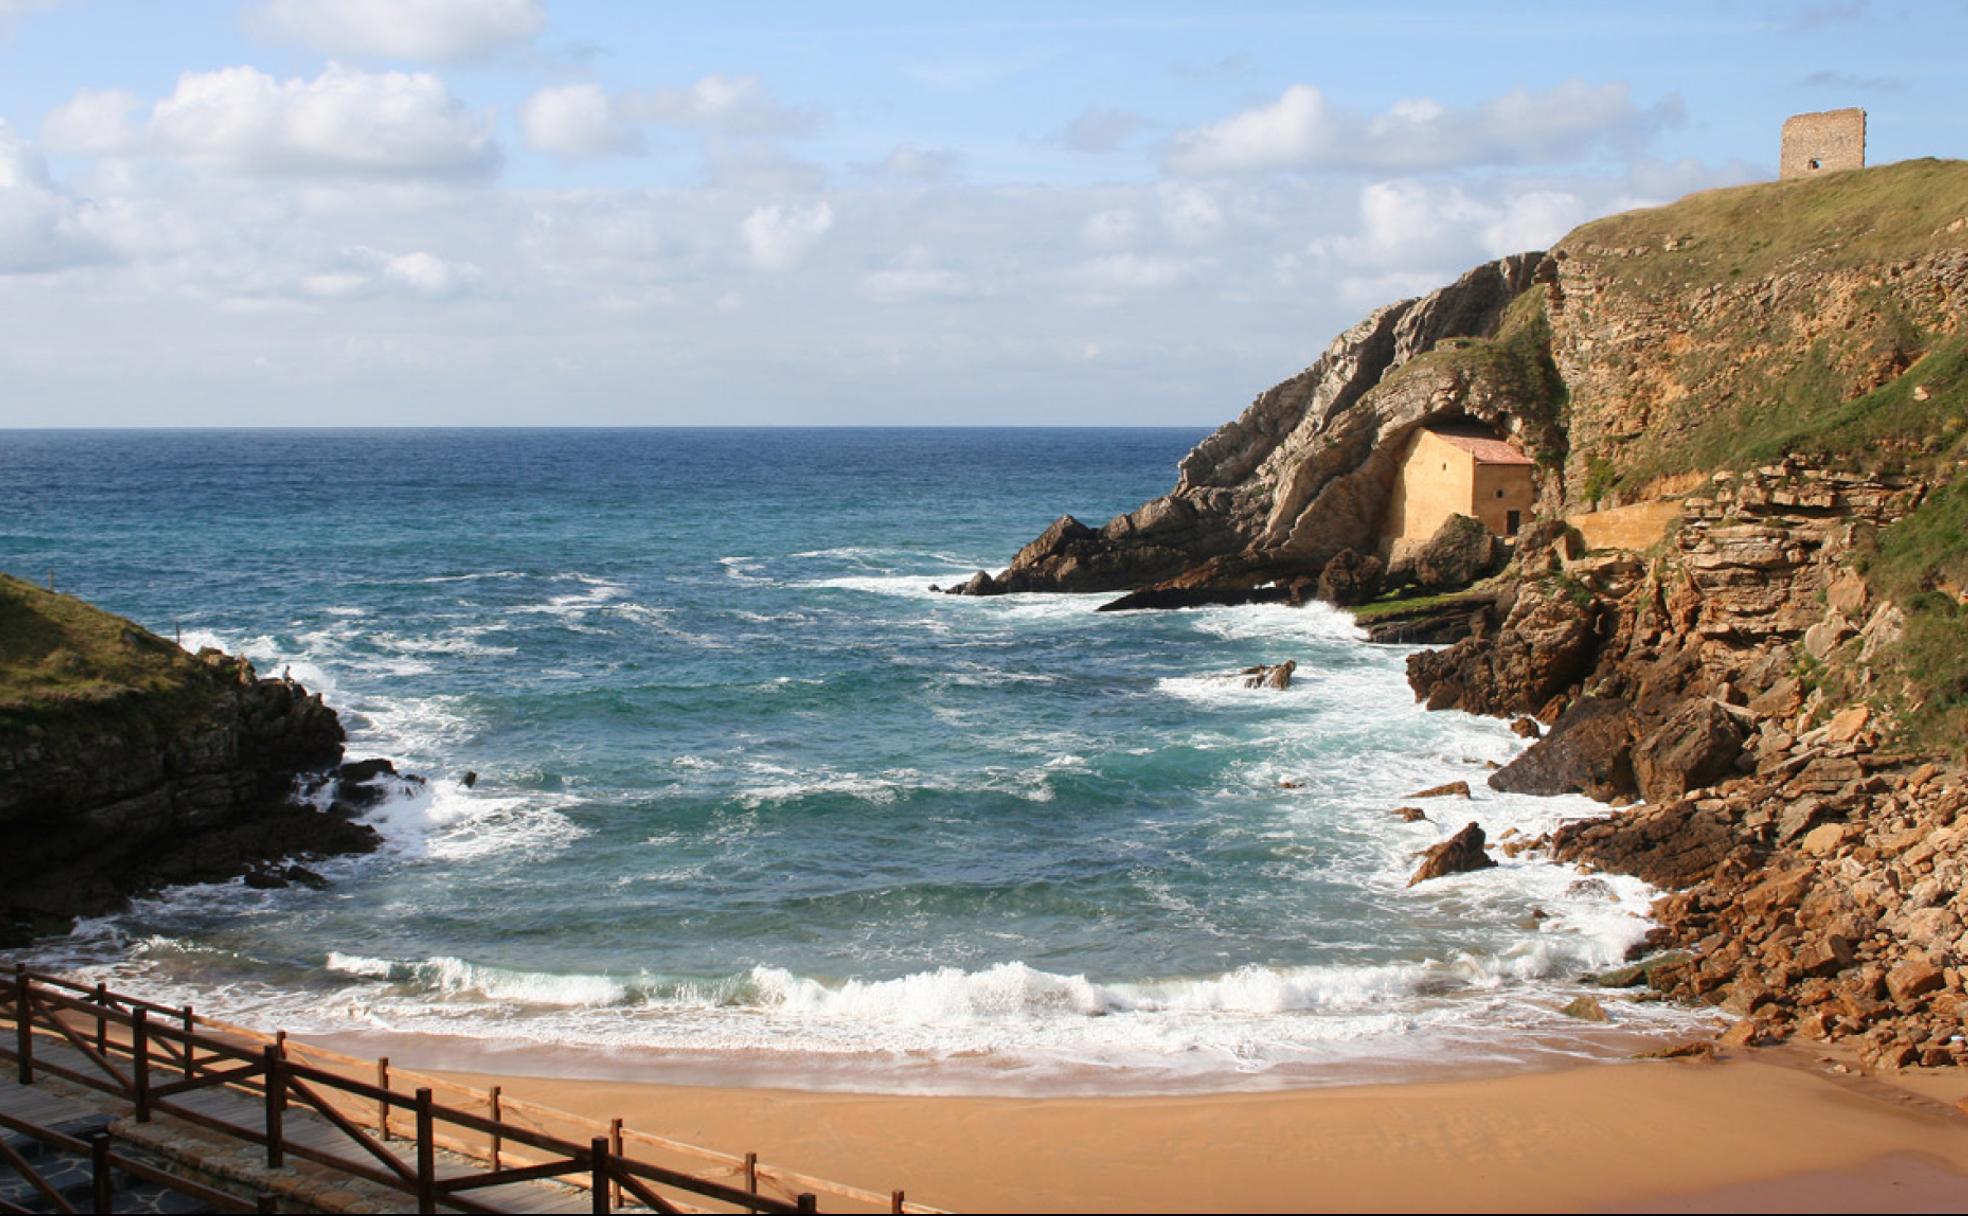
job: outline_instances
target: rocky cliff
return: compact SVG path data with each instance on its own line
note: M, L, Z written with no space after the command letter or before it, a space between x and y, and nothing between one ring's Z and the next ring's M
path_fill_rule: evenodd
M1409 683L1430 707L1506 716L1537 743L1490 779L1501 790L1585 793L1632 809L1503 847L1636 874L1673 891L1656 909L1661 963L1618 976L1740 1016L1731 1041L1853 1037L1865 1061L1892 1065L1968 1063L1968 782L1961 767L1968 730L1968 163L1916 162L1715 192L1585 225L1541 254L1486 265L1440 293L1380 310L1194 450L1171 494L1094 530L1064 518L973 591L1242 587L1275 579L1295 590L1330 583L1359 596L1359 561L1374 543L1400 441L1424 421L1475 419L1507 434L1537 460L1539 518L1520 534L1504 569L1464 594L1392 608L1390 640L1453 641L1409 658ZM1631 504L1666 522L1626 548L1588 549L1582 533L1597 510Z
M1550 418L1522 406L1541 391L1524 383L1542 376L1537 347L1522 338L1539 323L1533 311L1508 319L1506 313L1532 283L1541 256L1532 252L1478 267L1441 291L1381 308L1337 338L1309 368L1260 395L1239 417L1207 438L1182 461L1173 491L1095 529L1064 516L1016 555L1005 573L966 585L971 593L1132 590L1197 571L1194 580L1245 587L1280 573L1314 575L1342 549L1371 552L1402 439L1427 420L1464 415L1500 425L1534 449L1557 452L1561 439ZM1466 351L1448 345L1455 339L1495 336L1512 320L1504 341Z
M1403 440L1423 423L1475 420L1505 435L1538 461L1540 512L1549 517L1656 497L1718 468L1754 467L1796 448L1847 449L1867 439L1913 453L1933 440L1913 425L1867 437L1869 421L1851 405L1901 379L1920 361L1957 358L1968 267L1968 219L1961 214L1968 165L1928 160L1803 180L1716 191L1581 226L1544 254L1525 253L1477 268L1436 293L1383 307L1338 337L1308 369L1268 390L1182 460L1173 491L1096 527L1063 516L1014 556L1006 570L965 584L967 593L1134 590L1154 585L1245 587L1275 579L1314 578L1337 553L1374 553Z
M308 872L272 864L290 858L370 851L377 844L373 829L295 802L298 782L309 775L331 779L342 759L344 732L334 711L292 681L260 678L246 661L208 650L195 657L120 617L0 574L0 936L65 927L70 917L113 909L131 894L174 883L223 880L244 874L260 884L312 879Z

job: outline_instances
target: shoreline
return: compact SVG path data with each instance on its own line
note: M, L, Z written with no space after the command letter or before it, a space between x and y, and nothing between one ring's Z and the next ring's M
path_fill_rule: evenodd
M1061 1098L1089 1101L1229 1097L1315 1093L1368 1086L1392 1088L1446 1082L1473 1082L1623 1063L1645 1050L1715 1035L1725 1018L1676 1026L1581 1022L1571 1031L1498 1032L1485 1050L1464 1043L1464 1051L1427 1058L1378 1055L1333 1059L1319 1065L1240 1072L1221 1067L1184 1073L1124 1065L1053 1062L992 1063L984 1058L853 1055L840 1057L757 1051L696 1052L648 1046L547 1042L381 1029L289 1033L295 1041L362 1059L385 1057L425 1072L499 1076L536 1081L621 1083L712 1090L760 1090L874 1098L984 1099L1014 1101Z
M1475 1079L1347 1086L1271 1093L1029 1098L864 1094L566 1079L434 1070L449 1079L657 1133L860 1185L904 1186L912 1199L943 1207L980 1210L1600 1210L1950 1210L1968 1193L1968 1117L1954 1103L1968 1095L1968 1079L1934 1074L1876 1077L1797 1048L1725 1053L1721 1060L1610 1063Z

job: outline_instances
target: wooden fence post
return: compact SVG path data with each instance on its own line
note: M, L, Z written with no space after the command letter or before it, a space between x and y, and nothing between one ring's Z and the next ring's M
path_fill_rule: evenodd
M95 990L96 1018L96 1047L98 1054L107 1055L108 1047L107 1025L108 1021L106 1014L110 1005L110 995L105 981L99 981Z
M609 1143L606 1137L596 1136L591 1141L591 1159L592 1173L591 1210L595 1216L608 1216L611 1210L610 1200L611 1174L609 1167Z
M391 1103L384 1097L378 1100L378 1123L381 1140L386 1143L391 1139ZM377 1086L387 1092L390 1088L390 1062L388 1056L377 1058Z
M148 1009L140 1005L132 1009L131 1042L135 1116L138 1123L150 1122L150 1077Z
M802 1192L797 1196L796 1203L797 1211L806 1213L818 1211L816 1196L809 1192Z
M747 1152L745 1156L744 1173L747 1192L758 1194L758 1156L756 1152Z
M23 963L17 963L14 974L15 1018L17 1026L18 1083L28 1085L33 1083L31 1009L31 1001L27 966Z
M186 1037L183 1046L184 1053L183 1074L185 1080L193 1080L196 1074L195 1061L195 1047L191 1037L195 1034L195 1016L193 1006L188 1004L182 1009L182 1024Z
M897 1216L905 1212L905 1191L896 1188L891 1195L891 1212Z
M284 1116L286 1083L283 1063L278 1047L270 1045L263 1047L265 1128L267 1140L266 1151L268 1169L280 1169L284 1163Z
M108 1131L99 1129L88 1134L92 1172L93 1205L95 1212L105 1214L112 1212L113 1179L110 1158L110 1135Z
M497 1172L501 1167L503 1140L502 1086L495 1085L490 1089L489 1102L491 1119L495 1126L491 1136L491 1162L493 1171Z
M415 1092L416 1109L417 1157L417 1196L419 1212L429 1216L437 1211L437 1202L433 1104L432 1089L419 1087Z
M611 1120L610 1133L610 1148L613 1155L619 1157L625 1155L625 1146L623 1132L623 1118L617 1117ZM623 1193L619 1180L614 1183L612 1195L614 1205L618 1207L623 1204Z

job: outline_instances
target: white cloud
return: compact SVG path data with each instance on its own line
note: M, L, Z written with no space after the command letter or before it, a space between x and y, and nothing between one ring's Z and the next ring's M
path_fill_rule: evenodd
M248 26L271 40L297 44L332 55L371 55L402 59L444 61L479 58L498 50L530 41L544 25L544 12L539 0L262 0L248 11Z
M688 87L625 91L617 101L619 112L629 120L657 125L708 130L731 136L756 137L805 135L818 128L819 115L787 106L773 98L757 76L706 75Z
M49 113L42 126L42 144L53 151L62 154L96 156L122 155L136 148L140 137L130 117L143 106L142 100L126 91L84 91Z
M1193 174L1237 173L1279 169L1389 169L1412 171L1468 166L1554 162L1585 155L1605 146L1630 151L1662 128L1681 121L1681 103L1671 97L1647 109L1635 104L1623 82L1594 86L1573 79L1539 94L1521 88L1468 108L1451 108L1424 97L1397 102L1381 113L1364 118L1335 106L1314 85L1289 86L1278 100L1176 135L1166 159L1174 171Z
M434 297L452 295L478 278L477 268L469 263L451 263L421 250L389 257L383 264L382 274L385 280L422 295Z
M1081 227L1081 234L1086 243L1096 248L1107 249L1123 248L1133 242L1141 228L1138 215L1130 208L1110 208L1088 217Z
M939 264L930 250L920 245L913 245L901 252L886 266L863 276L863 288L870 297L883 301L900 302L934 299L957 299L973 294L974 286L968 275Z
M1181 258L1154 254L1119 253L1086 260L1072 269L1069 276L1077 287L1096 293L1155 291L1171 287L1193 276L1210 264L1205 260Z
M332 267L303 274L298 280L298 291L303 296L329 300L369 298L389 293L432 300L461 294L481 281L482 271L471 262L447 260L422 250L399 253L363 246L353 246L341 251Z
M1151 121L1140 114L1115 109L1091 108L1078 115L1063 131L1063 140L1067 147L1075 151L1093 154L1109 153L1116 150L1129 139L1154 125Z
M88 231L85 205L55 188L41 159L25 141L14 135L5 122L0 120L0 275L53 271L101 259L104 250Z
M1163 225L1175 239L1186 244L1202 244L1215 239L1224 228L1224 218L1220 207L1212 194L1199 187L1180 184L1164 184L1158 188Z
M466 110L436 76L426 73L372 73L332 63L316 78L279 80L248 66L182 75L173 94L155 103L150 126L152 145L158 151L190 162L250 173L454 177L485 174L496 170L501 158L487 119Z
M747 215L740 225L741 234L753 265L764 270L785 271L796 267L812 248L834 225L833 209L826 201L820 201L809 206L774 205L756 208Z
M1315 87L1301 84L1288 87L1275 103L1250 109L1208 126L1177 134L1169 158L1170 166L1181 172L1200 173L1258 170L1302 165L1337 143L1344 123L1327 105L1323 93Z
M585 83L542 89L527 100L520 110L520 123L529 147L568 159L582 159L629 153L641 149L641 133L622 120L610 98L599 85Z
M1586 201L1570 191L1535 190L1509 198L1500 215L1482 229L1483 244L1490 253L1498 257L1525 251L1545 249L1590 216Z
M889 180L931 182L947 181L954 176L961 158L954 150L939 148L925 148L912 144L900 144L880 161L856 163L853 168L867 176Z

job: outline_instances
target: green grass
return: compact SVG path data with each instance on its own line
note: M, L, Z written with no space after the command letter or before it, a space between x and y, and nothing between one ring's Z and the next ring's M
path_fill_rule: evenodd
M9 575L0 574L0 714L15 718L35 710L104 700L131 692L170 693L188 688L208 670L178 647L128 621L69 596L54 593Z
M1703 192L1660 208L1632 212L1581 226L1553 252L1589 260L1596 274L1608 277L1593 308L1645 317L1665 304L1672 308L1699 301L1720 285L1724 292L1708 310L1690 306L1678 334L1688 347L1663 369L1657 358L1633 365L1663 370L1686 391L1651 403L1644 442L1617 442L1576 456L1590 463L1573 471L1574 483L1604 493L1616 486L1645 486L1659 477L1767 463L1793 450L1831 457L1848 467L1880 469L1935 455L1957 438L1963 412L1959 307L1938 293L1906 291L1895 279L1896 267L1942 253L1968 250L1968 162L1925 159L1821 177ZM1813 326L1808 305L1802 310L1791 278L1783 303L1770 308L1758 286L1794 275L1858 274L1826 288L1836 292L1836 323ZM1641 399L1655 389L1648 380L1634 379L1623 390ZM1931 395L1928 402L1911 402L1912 384L1926 383ZM1620 356L1606 355L1617 376Z
M1956 599L1968 585L1968 482L1959 481L1933 491L1919 508L1883 531L1860 557L1866 580L1878 593L1893 600L1906 615L1906 637L1886 656L1898 679L1914 691L1901 708L1905 731L1911 740L1954 752L1968 739L1968 610Z
M1528 423L1519 438L1531 448L1527 454L1549 469L1563 468L1566 452L1561 421L1570 396L1551 354L1551 328L1544 309L1543 288L1533 287L1512 300L1501 319L1496 337L1486 339L1465 337L1446 340L1402 365L1382 381L1381 390L1400 385L1409 378L1446 372L1462 375L1468 382L1485 384L1510 401L1511 412Z
M1701 192L1666 206L1624 213L1582 226L1559 243L1562 250L1593 245L1618 249L1647 248L1648 255L1618 260L1616 271L1632 286L1648 292L1729 280L1754 280L1791 265L1830 269L1904 260L1965 243L1959 229L1949 234L1947 227L1968 213L1968 161L1921 158L1860 171ZM1678 248L1664 248L1671 238Z
M1402 591L1391 592L1365 604L1348 608L1358 623L1369 623L1388 618L1452 607L1462 604L1474 605L1492 599L1490 595L1463 590L1454 592L1427 594L1407 594Z

